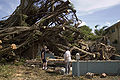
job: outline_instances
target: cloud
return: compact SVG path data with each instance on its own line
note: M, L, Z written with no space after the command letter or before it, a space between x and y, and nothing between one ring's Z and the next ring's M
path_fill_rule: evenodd
M119 22L120 22L120 20L116 20L118 21L110 22L106 22L105 25L106 26L110 27L111 26Z
M107 26L111 26L111 23L110 22L106 22L105 25Z
M86 22L82 21L82 22L79 26L79 27L82 26L87 25Z
M118 4L120 4L120 0L72 0L70 1L74 4L75 8L78 12L78 13L82 13L80 15L92 14L93 13L96 11L108 8L114 6Z

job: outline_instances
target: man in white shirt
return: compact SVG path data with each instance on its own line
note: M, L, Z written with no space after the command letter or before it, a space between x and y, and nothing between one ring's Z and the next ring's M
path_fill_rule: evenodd
M70 64L71 58L71 54L68 48L64 55L65 68L65 74L69 74L70 70Z

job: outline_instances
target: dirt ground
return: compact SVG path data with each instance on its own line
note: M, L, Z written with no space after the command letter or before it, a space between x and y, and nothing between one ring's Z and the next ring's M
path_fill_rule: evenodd
M41 69L43 68L39 67L29 66L31 67L20 65L11 64L13 65L9 64L6 64L8 65L0 65L0 80L120 80L120 76L108 76L105 78L101 78L98 76L94 76L93 79L88 79L83 76L79 77L76 77L72 76L72 72L68 75L62 75L58 73L57 74L54 70L52 71L48 69L47 71Z

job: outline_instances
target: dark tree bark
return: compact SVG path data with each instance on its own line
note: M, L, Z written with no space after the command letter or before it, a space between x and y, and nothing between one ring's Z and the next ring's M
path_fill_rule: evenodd
M70 2L69 1L57 0L21 0L19 5L14 12L10 15L8 19L1 21L0 22L0 39L1 39L3 43L1 44L2 48L0 50L0 57L6 56L6 54L15 52L14 53L18 56L23 57L27 55L31 56L33 55L32 59L33 58L37 55L33 53L36 52L37 52L35 48L37 48L36 44L37 45L39 44L41 48L45 45L54 53L58 56L63 56L63 54L68 47L72 47L75 46L74 49L76 49L81 52L90 56L98 55L98 56L100 55L96 53L92 53L81 49L79 48L81 47L73 44L79 44L75 41L79 41L81 32L79 30L77 27L80 23L77 23L78 19L76 15L76 11L70 6ZM10 45L15 44L17 48L18 49L12 49ZM112 47L111 50L107 51L109 52L113 49L113 53L115 50ZM109 59L110 56L106 56L105 59ZM66 34L68 32L71 34ZM106 49L102 50L105 51L105 50ZM12 54L13 56L15 55L13 54ZM71 25L72 23L72 27Z

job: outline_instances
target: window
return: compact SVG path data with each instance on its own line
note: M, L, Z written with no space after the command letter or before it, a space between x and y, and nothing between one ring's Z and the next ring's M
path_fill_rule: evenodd
M115 28L112 28L111 32L113 32L111 33L115 32Z

